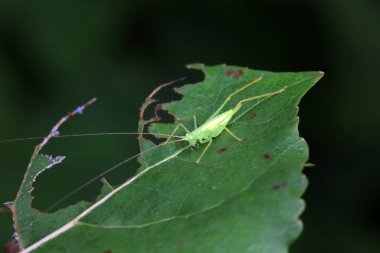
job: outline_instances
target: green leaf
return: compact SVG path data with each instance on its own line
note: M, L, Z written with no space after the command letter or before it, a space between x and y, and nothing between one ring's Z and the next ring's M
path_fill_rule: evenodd
M216 138L199 165L194 163L206 145L196 149L188 149L171 159L174 153L186 146L183 141L159 147L146 153L139 159L142 165L139 171L150 171L138 177L131 183L103 193L91 211L80 217L74 225L43 243L39 240L67 223L88 208L90 204L82 203L52 214L42 214L31 208L30 186L34 179L28 175L12 208L16 214L15 220L21 244L26 247L37 242L36 252L233 252L287 252L289 244L301 233L302 226L298 218L305 205L300 198L306 187L307 182L301 171L308 158L308 147L298 133L297 106L301 98L322 76L322 72L276 73L223 65L210 67L194 63L188 67L204 70L205 80L200 83L183 86L176 90L184 96L181 100L166 104L162 107L177 118L175 119L196 115L199 124L204 122L223 102L228 95L249 82L263 75L262 81L234 97L227 105L225 110L233 108L239 100L289 87L283 93L245 104L239 112L247 112L228 127L238 136L245 139L240 143L224 131ZM148 123L152 132L170 133L180 121L188 128L193 130L193 121L189 118L170 124L151 123L154 121L141 119L139 123L140 132ZM31 163L38 173L55 162L50 158L38 156ZM157 147L152 142L140 137L141 150ZM141 114L154 100L150 96L143 106ZM115 193L105 201L101 199ZM164 159L164 163L154 166ZM46 159L43 163L38 159Z

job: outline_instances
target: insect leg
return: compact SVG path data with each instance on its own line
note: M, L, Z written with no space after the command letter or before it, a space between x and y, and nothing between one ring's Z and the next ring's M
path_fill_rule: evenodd
M194 125L194 130L198 128L196 117L197 116L193 115Z
M176 132L179 128L180 127L182 127L187 133L191 132L181 123L179 123L174 129L167 140L165 141L163 145L167 144L170 140L172 137Z
M227 97L223 103L215 112L215 113L210 116L208 120L213 118L221 112L221 111L231 98L235 95L241 92L249 87L254 84L260 82L263 78L263 76L260 76L260 77L254 80L240 88L229 95Z
M194 115L188 115L188 116L177 118L177 120L181 120L180 121L185 119L188 118L192 117L194 122L194 129L198 128L197 123L196 116Z
M262 98L271 96L282 93L283 92L286 90L287 86L285 86L285 87L281 89L274 92L269 93L256 96L241 100L238 102L234 109L234 113L235 113L241 108L242 104L249 101L256 100ZM241 117L246 113L248 112L247 110L237 116L234 120L229 123L230 124L234 123L237 120Z
M212 143L212 138L209 143L208 143L206 147L203 151L199 157L196 161L197 164L200 163L201 160L204 155L211 145Z
M226 127L225 128L225 129L227 132L228 133L235 139L238 141L242 141L243 139L244 138L240 138L236 136L233 132Z

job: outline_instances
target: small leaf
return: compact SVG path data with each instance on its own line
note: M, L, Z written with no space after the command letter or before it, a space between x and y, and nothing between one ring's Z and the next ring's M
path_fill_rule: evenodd
M239 100L289 87L283 93L245 104L239 112L247 112L228 127L238 136L245 139L240 143L224 131L216 138L200 164L194 164L205 145L197 149L188 149L176 157L156 167L116 193L106 201L81 218L79 223L38 247L36 252L219 252L287 252L288 246L301 232L302 226L298 218L305 205L300 198L308 183L301 172L308 158L308 149L304 140L299 137L298 130L297 105L302 97L323 75L319 72L287 73L276 73L223 65L212 67L196 64L188 67L204 70L205 80L200 83L183 86L176 91L184 95L181 100L166 104L162 107L177 118L189 118L183 121L176 120L175 124L161 124L141 119L139 125L140 131L149 123L151 132L170 133L180 121L192 130L193 124L190 115L196 115L199 124L204 122L223 102L228 95L260 76L264 77L261 82L235 96L227 105L225 110L233 108ZM57 227L65 225L87 207L82 203L52 214L42 214L30 208L31 197L26 197L27 201L15 205L18 215L15 221L20 228L19 235L24 247L28 246L54 231ZM141 171L168 157L185 146L181 141L154 149L140 157ZM156 145L140 136L141 149L146 150ZM49 161L43 166L37 161L48 158L38 157L32 161L41 171ZM37 221L30 229L25 221L31 218ZM149 97L143 107L140 115L153 100ZM114 191L108 187L104 196ZM27 176L27 185L33 181ZM22 190L21 195L30 195Z

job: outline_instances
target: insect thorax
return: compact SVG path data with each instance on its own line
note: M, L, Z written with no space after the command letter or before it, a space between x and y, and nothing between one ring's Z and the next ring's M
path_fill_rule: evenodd
M196 146L198 141L198 140L194 135L194 130L193 132L187 133L185 136L184 140L187 140L191 146Z

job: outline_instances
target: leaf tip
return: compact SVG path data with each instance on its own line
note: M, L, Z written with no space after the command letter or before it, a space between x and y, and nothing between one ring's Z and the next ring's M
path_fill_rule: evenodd
M316 72L317 76L316 81L318 81L324 77L325 73L324 71L318 71Z

